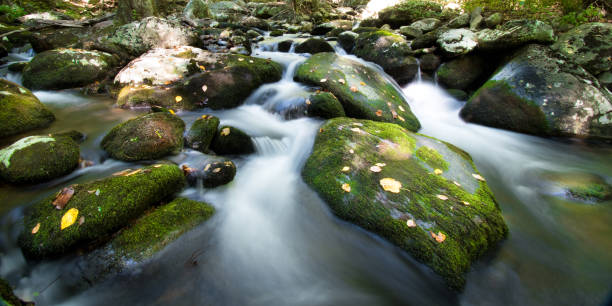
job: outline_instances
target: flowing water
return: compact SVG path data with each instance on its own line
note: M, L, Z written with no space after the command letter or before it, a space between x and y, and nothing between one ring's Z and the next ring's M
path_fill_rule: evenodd
M545 181L545 173L593 173L609 179L612 175L612 149L539 138L463 123L457 114L464 102L454 100L433 84L415 82L402 89L423 127L421 133L449 141L470 153L495 194L510 229L510 237L495 250L474 264L463 293L449 291L440 277L402 251L380 238L334 217L325 204L301 180L300 171L309 154L321 121L303 117L303 101L313 89L292 80L295 68L306 59L305 55L275 52L273 48L256 49L255 56L270 58L282 64L286 70L281 81L262 86L239 108L221 111L178 112L188 125L204 113L217 115L223 124L236 126L254 138L257 154L233 159L239 169L232 184L210 190L198 186L185 189L181 195L210 203L218 210L213 218L180 238L148 262L132 265L127 271L103 282L89 283L82 255L60 259L27 264L15 243L24 207L66 185L95 179L134 165L107 159L99 147L100 140L112 126L138 113L114 108L112 99L85 96L69 91L35 93L57 115L57 121L49 128L34 134L76 129L89 135L81 147L83 157L95 164L52 182L29 187L0 186L0 227L0 275L17 287L16 293L41 305L164 305L170 303L181 305L561 305L597 305L602 303L612 286L612 243L610 227L612 220L612 203L589 204L567 200ZM170 158L174 162L200 168L216 157L189 150ZM9 75L12 80L19 81L19 75Z

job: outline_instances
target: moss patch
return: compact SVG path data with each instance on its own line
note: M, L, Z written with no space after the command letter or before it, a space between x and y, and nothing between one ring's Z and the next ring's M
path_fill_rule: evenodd
M47 127L51 122L55 120L55 117L47 107L43 104L27 89L19 85L0 78L0 138L6 137L39 128Z

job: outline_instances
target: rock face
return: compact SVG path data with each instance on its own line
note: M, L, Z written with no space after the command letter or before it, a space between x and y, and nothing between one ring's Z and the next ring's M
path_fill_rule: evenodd
M472 96L460 114L465 120L489 126L537 135L546 135L601 138L612 139L612 106L610 94L599 89L591 76L582 69L555 57L554 53L547 46L531 45L520 51Z
M250 137L244 132L237 128L229 126L222 126L214 138L210 148L219 155L236 154L249 154L255 152L255 147Z
M320 87L334 94L342 104L344 111L348 117L395 123L412 131L416 131L421 127L417 119L412 113L408 105L397 88L374 69L353 60L339 56L333 53L319 53L312 56L301 65L296 71L295 80Z
M498 29L486 29L482 30L477 33L478 48L485 51L502 50L506 50L510 48L516 48L531 43L548 44L553 43L555 38L553 28L547 23L537 20L512 20L505 23Z
M464 29L452 29L441 33L438 38L437 42L441 49L442 53L450 57L457 56L468 53L475 49L478 44L476 34L470 30Z
M434 18L438 17L442 11L442 6L437 3L428 1L412 0L404 1L397 5L386 8L379 12L379 18L382 24L388 24L395 28L398 28L405 25L409 25L418 20L424 18Z
M296 46L295 51L297 53L308 53L313 54L323 52L334 52L333 47L323 39L319 38L310 38Z
M214 137L217 131L220 121L217 117L208 115L203 115L202 117L197 119L193 124L187 134L185 138L187 146L195 150L205 153L207 153Z
M357 56L366 60L374 62L379 65L400 84L404 84L409 82L414 78L418 71L418 61L412 56L411 48L403 37L384 30L380 30L361 33L355 42L354 54Z
M451 287L460 288L465 284L464 276L473 261L503 238L508 231L491 192L466 152L442 141L412 133L394 124L344 118L336 118L326 122L317 136L312 154L307 161L302 173L305 182L319 194L337 216L382 236L403 249L444 277Z
M126 54L130 56L137 57L151 49L156 48L171 48L195 44L198 40L197 34L177 21L164 19L156 17L148 17L141 20L123 25L108 35L102 38L98 47L105 51L118 54Z
M117 59L109 53L76 49L56 49L37 54L25 68L23 72L23 85L32 89L65 89L85 86L105 78L108 74L118 63Z
M558 41L551 47L561 54L571 62L578 64L594 75L598 75L603 72L612 70L612 24L608 23L588 23L577 27L560 36Z
M0 177L7 182L16 183L36 183L46 181L66 174L78 167L80 155L79 145L75 141L68 137L36 136L32 136L23 138L4 149L0 150Z
M102 148L109 153L112 158L125 161L152 160L173 154L177 154L182 150L183 144L183 135L185 128L184 122L178 116L163 112L158 112L144 115L127 121L116 126L104 137L101 144Z
M52 195L32 206L24 218L24 231L19 238L19 244L26 258L38 259L53 257L76 251L78 247L105 239L141 215L148 209L178 192L183 188L185 179L181 170L176 165L157 165L144 168L130 175L112 177L87 183L69 186L75 191L63 209L56 209L54 202L56 195ZM64 222L64 229L60 226Z
M27 89L4 79L0 79L0 138L18 134L39 128L44 128L51 124L56 118L47 107L43 104Z

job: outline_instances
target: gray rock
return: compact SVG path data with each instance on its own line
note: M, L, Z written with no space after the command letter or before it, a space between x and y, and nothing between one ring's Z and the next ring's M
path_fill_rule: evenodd
M460 28L469 26L470 20L470 14L466 13L456 17L451 20L447 25L447 27L452 28Z
M470 19L470 29L472 30L476 30L480 28L484 20L482 16L480 15L476 15Z
M485 23L488 28L493 28L501 24L503 20L503 15L500 13L498 12L491 15L485 19Z
M404 35L408 40L413 39L419 37L423 35L423 31L421 29L411 26L403 26L399 28L400 34Z
M487 62L484 58L478 55L466 55L443 64L438 70L437 73L439 83L448 88L459 89L464 90L469 88L479 79L483 78L488 70L486 66Z
M485 29L477 32L478 48L485 51L504 50L512 48L516 48L530 43L549 44L554 42L554 32L552 27L547 23L537 20L513 20L507 22L497 29Z
M410 25L410 26L423 32L424 33L431 31L437 28L441 23L442 22L438 19L434 18L426 18L415 22Z
M560 36L558 41L551 47L570 61L580 65L593 74L597 75L603 72L612 70L612 24L608 23L588 23L577 27Z
M478 44L477 37L475 33L469 30L465 29L451 29L440 34L437 42L441 49L443 53L447 56L456 56L469 53L476 48Z

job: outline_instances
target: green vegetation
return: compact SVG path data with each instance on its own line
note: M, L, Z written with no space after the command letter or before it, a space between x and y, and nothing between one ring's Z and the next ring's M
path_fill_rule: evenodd
M13 5L9 5L3 4L5 5L0 5L0 15L4 16L4 21L9 22L13 22L18 18L27 14L27 13L23 8L19 6L14 4Z

